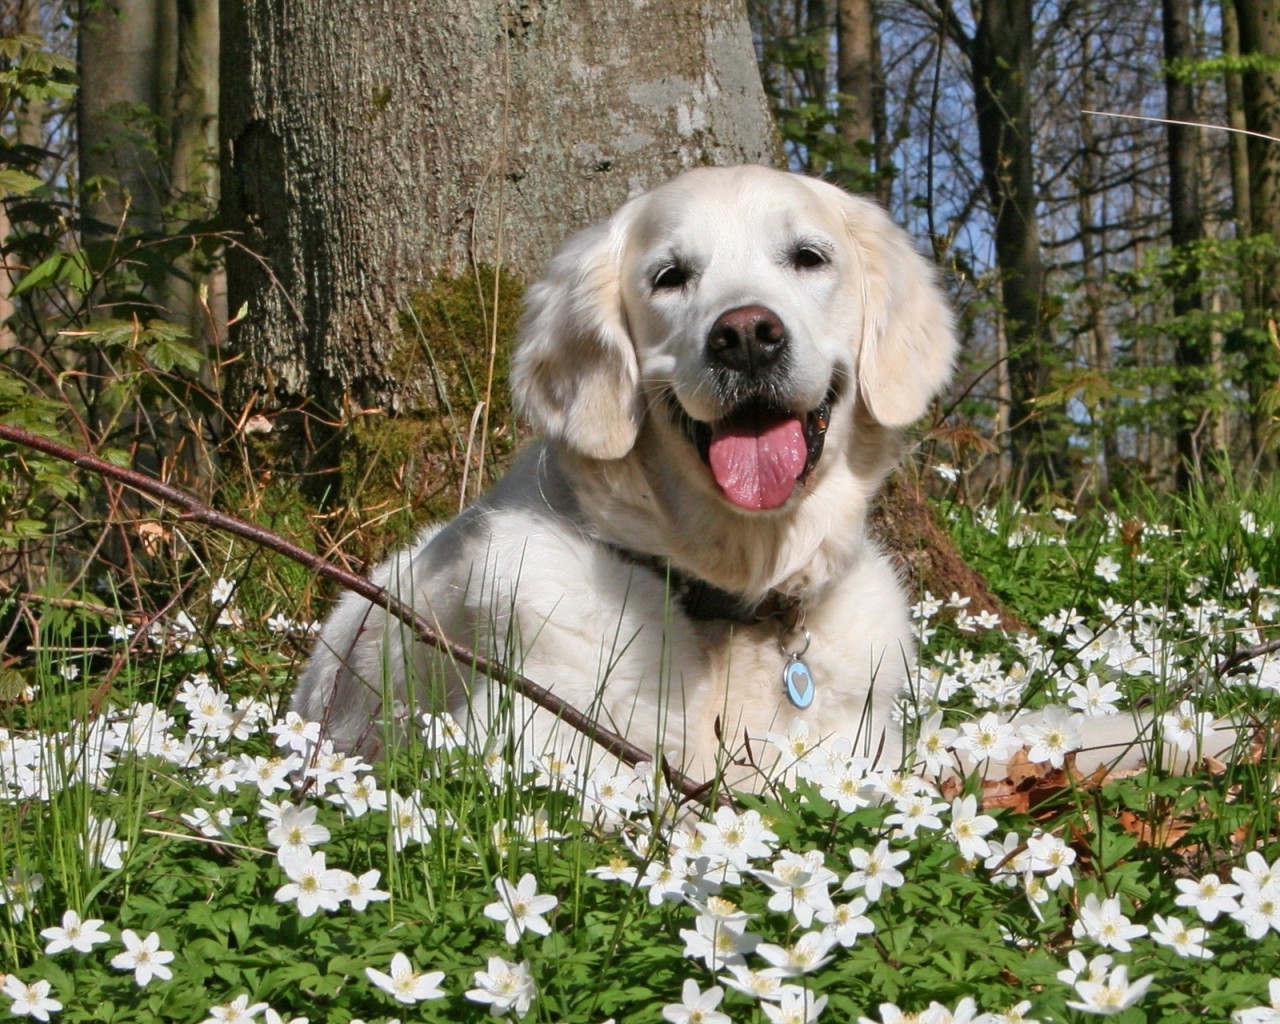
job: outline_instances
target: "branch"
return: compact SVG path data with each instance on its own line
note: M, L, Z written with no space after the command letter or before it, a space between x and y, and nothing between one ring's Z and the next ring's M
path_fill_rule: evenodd
M571 706L529 678L500 663L443 637L424 619L384 589L269 530L218 511L179 490L145 474L119 466L18 427L0 424L0 438L38 451L124 485L158 502L180 508L182 520L202 523L282 555L356 593L411 628L420 641L443 652L456 661L505 686L557 716L561 720L628 765L655 761L655 757ZM671 766L663 756L658 761L668 785L690 799L706 803L714 783L698 783ZM715 797L717 804L729 804L729 797L721 790Z
M1280 651L1280 637L1244 649L1238 650L1233 654L1225 658L1215 666L1214 672L1220 679L1236 668L1257 658Z

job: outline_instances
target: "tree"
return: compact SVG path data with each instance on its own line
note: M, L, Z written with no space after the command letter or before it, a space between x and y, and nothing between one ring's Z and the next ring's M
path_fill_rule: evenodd
M1045 273L1041 247L1035 175L1031 76L1033 57L1032 0L982 0L972 36L956 33L969 61L974 92L982 174L994 216L994 242L1002 302L1011 394L1010 446L1026 481L1054 484L1060 480L1065 469L1055 442L1042 436L1043 421L1034 401L1046 392L1053 359L1053 340L1045 310Z
M233 383L236 405L275 414L280 451L319 441L307 469L333 471L341 456L332 444L363 409L394 411L396 462L418 458L449 403L439 389L446 340L404 329L406 315L461 284L468 290L494 367L495 320L569 232L607 214L629 195L694 164L774 161L774 141L743 7L735 0L690 5L674 0L635 5L598 0L567 6L513 6L416 0L403 4L317 4L308 0L249 0L224 5L221 108L224 218L244 242L228 256L232 308L248 311L233 337L240 358ZM388 443L389 433L375 431L368 450ZM482 364L478 399L489 394ZM318 478L318 490L336 481L332 473Z
M1167 123L1166 128L1169 174L1170 237L1173 250L1172 310L1177 334L1175 351L1179 373L1176 389L1182 405L1176 425L1177 467L1176 478L1179 489L1187 490L1195 478L1198 464L1197 437L1203 425L1197 422L1197 394L1204 388L1204 373L1211 359L1203 324L1195 316L1203 307L1195 245L1204 235L1197 184L1199 169L1198 130L1189 124L1197 119L1193 83L1186 69L1196 56L1192 36L1189 0L1161 0L1164 45Z
M1264 354L1258 361L1264 369L1251 383L1254 412L1251 425L1255 459L1273 467L1276 461L1265 428L1270 418L1260 404L1264 376L1272 386L1280 358L1268 352L1266 334L1268 321L1273 325L1280 316L1280 142L1275 141L1280 137L1280 0L1234 0L1240 53L1245 66L1240 80L1245 124L1250 133L1247 143L1249 234L1262 243L1254 280L1255 307L1248 315L1257 338L1255 345ZM1273 417L1280 418L1280 410L1272 410Z

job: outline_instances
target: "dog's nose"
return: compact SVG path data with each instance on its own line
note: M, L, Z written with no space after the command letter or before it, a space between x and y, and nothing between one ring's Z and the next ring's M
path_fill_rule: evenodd
M715 321L708 336L707 347L710 362L714 365L753 376L758 375L777 361L786 348L787 340L784 325L775 313L763 306L749 305L728 310Z

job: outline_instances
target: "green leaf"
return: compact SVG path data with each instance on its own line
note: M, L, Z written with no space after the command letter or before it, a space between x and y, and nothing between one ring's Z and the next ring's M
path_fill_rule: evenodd
M12 289L11 296L18 296L55 279L61 272L66 256L61 253L56 253L28 271Z
M20 170L9 168L0 170L0 189L9 195L18 196L23 196L27 195L44 184L43 180Z
M193 347L164 337L148 346L144 353L148 362L157 369L167 372L177 368L192 373L199 372L204 360L202 354Z

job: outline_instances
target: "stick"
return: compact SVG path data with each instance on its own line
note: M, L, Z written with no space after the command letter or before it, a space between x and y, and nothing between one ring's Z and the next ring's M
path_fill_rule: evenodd
M122 467L18 427L0 424L0 438L38 451L124 485L160 503L181 509L181 520L199 522L281 554L365 598L411 628L419 640L539 705L630 766L656 760L652 755L556 697L552 692L504 665L441 636L429 623L384 589L269 530L218 511L187 494L148 475ZM706 802L713 785L696 782L676 769L663 756L657 760L667 784L689 799ZM718 804L729 804L729 797L722 791L715 796Z

